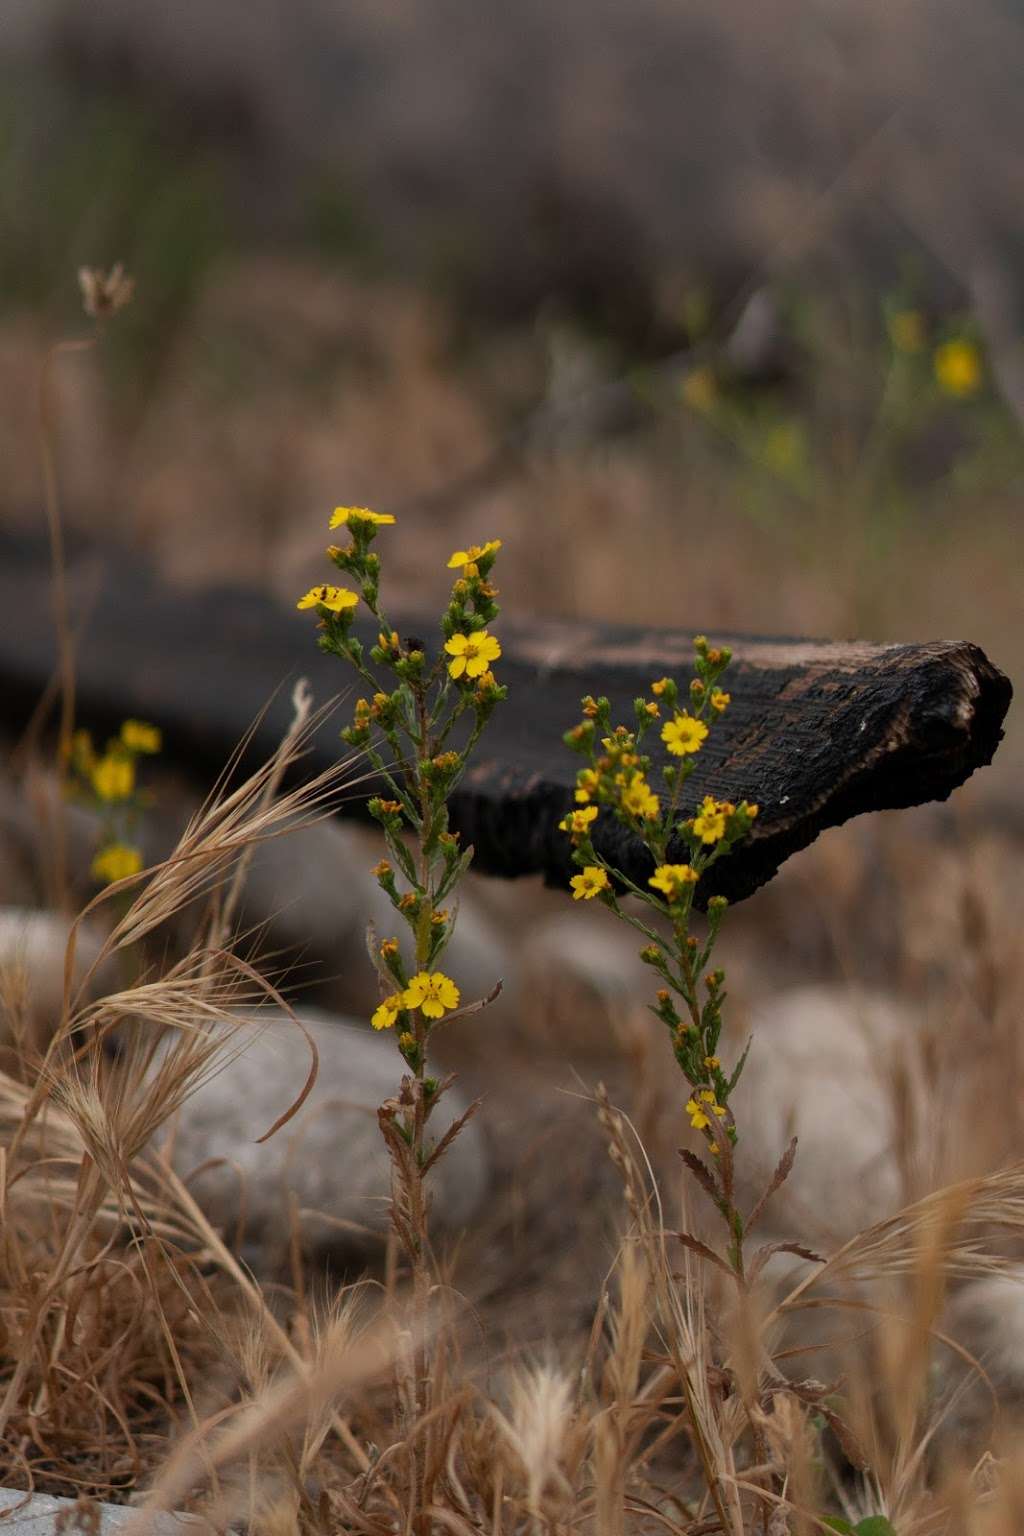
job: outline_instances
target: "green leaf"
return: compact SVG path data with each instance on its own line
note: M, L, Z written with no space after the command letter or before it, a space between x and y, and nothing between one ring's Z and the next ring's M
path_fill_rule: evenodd
M855 1528L855 1536L896 1536L895 1530L888 1518L883 1516L870 1516L860 1521Z
M841 1534L839 1536L856 1536L855 1528L846 1520L841 1517L825 1517L822 1522L827 1528Z

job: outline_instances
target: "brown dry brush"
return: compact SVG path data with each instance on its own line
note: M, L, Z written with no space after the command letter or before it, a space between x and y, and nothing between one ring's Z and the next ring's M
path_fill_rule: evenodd
M291 1013L272 982L234 950L226 923L237 887L232 879L249 850L296 819L317 817L356 775L354 763L345 761L301 790L273 793L319 720L297 699L297 724L273 758L234 788L225 782L189 823L166 862L104 889L77 919L68 947L63 1011L41 1056L29 1054L0 1080L2 1227L0 1234L0 1315L8 1364L0 1389L0 1451L9 1482L59 1491L124 1492L145 1477L178 1425L202 1423L193 1383L224 1371L225 1359L217 1319L241 1307L254 1312L274 1336L281 1335L264 1298L204 1221L191 1195L152 1143L191 1092L244 1048L262 1004ZM89 1001L91 975L109 955L133 953L202 895L210 899L191 950L174 965L142 971L134 985ZM106 910L118 911L97 965L73 988L75 931L83 918ZM272 1135L297 1110L304 1094L266 1132ZM307 1093L316 1075L312 1043ZM15 1022L15 1041L29 1037ZM117 1038L117 1061L106 1047Z

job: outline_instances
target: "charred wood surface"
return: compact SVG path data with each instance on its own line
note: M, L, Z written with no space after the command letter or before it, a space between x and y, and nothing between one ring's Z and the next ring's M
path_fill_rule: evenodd
M822 830L862 813L944 799L995 752L1012 692L1007 678L971 643L880 644L758 638L711 633L711 640L731 645L735 658L725 681L733 702L702 753L688 787L691 803L705 794L756 801L762 812L749 839L710 872L703 899L717 891L737 900L749 894ZM350 685L344 665L316 650L314 621L250 590L230 589L187 593L165 587L132 558L105 550L74 555L68 574L77 638L78 720L101 732L134 715L162 725L168 755L193 772L217 769L274 695L256 730L254 750L270 752L288 723L291 683L306 675L321 703ZM476 848L476 868L502 877L538 873L564 884L572 871L567 840L556 825L570 804L578 759L562 746L561 733L579 719L579 697L588 692L610 696L614 718L631 723L633 699L665 672L687 683L695 626L669 631L577 623L499 624L504 651L499 673L510 689L509 702L497 711L453 803L453 823ZM9 731L22 728L55 676L56 651L47 560L41 546L7 538L0 542L0 682L3 723ZM602 817L596 843L635 879L646 875L640 848L609 818ZM311 772L342 752L336 728L350 717L350 703L319 733L307 762ZM408 617L402 632L431 640L429 621ZM366 786L343 809L359 815L373 786Z

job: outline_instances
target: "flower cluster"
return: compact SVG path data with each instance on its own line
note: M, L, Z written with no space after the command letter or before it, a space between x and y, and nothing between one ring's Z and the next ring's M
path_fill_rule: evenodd
M142 855L134 840L134 831L138 813L146 802L136 783L137 757L154 755L161 750L162 738L159 728L144 722L131 719L123 722L118 736L109 740L103 753L98 755L89 731L79 729L72 738L69 764L75 795L99 813L103 828L100 846L90 868L93 877L102 884L111 884L135 874L142 868Z
M447 802L466 769L468 758L496 705L507 695L491 669L501 658L501 644L489 627L498 616L497 589L489 578L502 544L497 539L453 553L447 567L456 574L440 627L440 642L430 655L425 641L403 638L387 619L380 598L381 561L373 546L380 530L395 523L394 517L362 507L338 507L329 521L331 529L346 528L351 540L346 546L329 545L327 555L348 584L314 586L299 601L297 607L318 612L321 648L350 662L366 686L341 737L350 747L365 752L384 787L367 806L383 829L388 855L374 869L379 884L410 931L414 961L411 975L397 937L372 944L384 994L370 1021L375 1029L397 1028L400 1053L422 1083L429 1030L461 1005L459 987L437 966L454 930L454 909L446 904L472 859L472 849L461 849L458 833L450 831ZM360 602L368 609L377 643L364 644L354 631Z
M586 760L576 775L575 805L558 824L571 840L577 873L570 881L574 901L600 900L647 938L640 957L658 973L662 983L651 1011L668 1027L678 1064L693 1092L686 1105L692 1126L705 1132L710 1150L718 1155L715 1122L724 1121L731 1141L736 1137L727 1102L744 1062L727 1078L716 1053L721 1030L722 973L708 967L727 902L719 896L709 898L707 933L701 942L689 932L696 887L708 870L750 832L759 808L743 799L739 804L707 794L686 814L685 787L718 719L727 711L732 698L718 685L732 654L699 636L695 641L695 672L684 704L675 681L665 676L651 683L650 696L634 699L632 728L612 725L610 700L588 696L582 702L582 721L565 734L566 744ZM654 867L644 887L608 863L594 844L602 809L641 840ZM644 749L648 733L656 730L662 747L660 781L654 778L652 755ZM634 895L653 913L649 923L621 906L619 891Z

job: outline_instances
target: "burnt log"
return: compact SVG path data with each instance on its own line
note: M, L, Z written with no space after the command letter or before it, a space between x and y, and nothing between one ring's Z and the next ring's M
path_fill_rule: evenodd
M862 813L943 800L996 752L1012 691L1009 682L977 646L966 642L882 644L762 638L714 633L712 643L730 645L735 658L726 679L733 702L703 750L687 787L690 804L705 794L756 801L762 810L750 836L702 882L702 895L747 896L825 829ZM317 650L311 620L249 589L176 592L124 553L96 550L74 554L68 575L77 632L78 720L100 731L134 715L160 723L170 757L194 774L218 768L255 720L254 751L271 752L288 722L290 683L305 674L320 702L350 686L344 665ZM589 692L610 697L614 718L630 723L634 698L666 672L685 683L691 669L693 629L657 630L579 623L501 623L501 679L510 686L509 702L498 710L452 803L452 823L476 849L476 869L505 877L542 873L549 882L564 884L572 871L568 843L556 824L570 805L578 759L562 745L562 732L578 720L580 697ZM56 655L47 559L41 546L6 537L0 540L0 721L9 732L24 726L54 674ZM602 817L595 843L634 879L647 875L640 846L608 817ZM334 723L320 731L304 764L312 773L341 753ZM367 783L340 811L359 815L374 787ZM436 635L431 621L409 615L404 633Z

